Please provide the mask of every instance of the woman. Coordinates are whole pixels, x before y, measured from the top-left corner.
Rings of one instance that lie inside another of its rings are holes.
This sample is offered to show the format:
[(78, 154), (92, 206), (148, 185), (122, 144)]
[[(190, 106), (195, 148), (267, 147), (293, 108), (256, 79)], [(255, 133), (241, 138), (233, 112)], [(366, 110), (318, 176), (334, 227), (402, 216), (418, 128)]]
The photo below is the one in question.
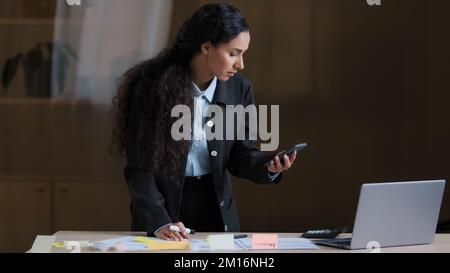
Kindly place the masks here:
[[(229, 105), (253, 105), (254, 99), (251, 84), (236, 72), (244, 69), (243, 55), (249, 46), (250, 39), (249, 26), (237, 8), (224, 4), (210, 4), (200, 8), (183, 25), (179, 31), (174, 44), (152, 59), (139, 64), (128, 71), (123, 77), (114, 101), (115, 125), (113, 137), (119, 156), (127, 158), (124, 173), (131, 197), (132, 231), (147, 231), (148, 235), (164, 239), (180, 240), (189, 238), (184, 226), (200, 231), (209, 232), (239, 232), (239, 222), (237, 209), (233, 196), (230, 174), (259, 183), (276, 184), (282, 179), (280, 173), (290, 168), (295, 159), (295, 153), (285, 159), (284, 166), (276, 156), (269, 166), (265, 168), (264, 163), (272, 159), (257, 149), (255, 141), (248, 140), (210, 140), (200, 139), (175, 141), (170, 132), (174, 121), (170, 111), (177, 105), (186, 105), (194, 112), (192, 119), (192, 134), (204, 136), (203, 126), (206, 122), (200, 114), (211, 105), (216, 105), (224, 109)], [(171, 230), (170, 225), (178, 226), (179, 231)]]

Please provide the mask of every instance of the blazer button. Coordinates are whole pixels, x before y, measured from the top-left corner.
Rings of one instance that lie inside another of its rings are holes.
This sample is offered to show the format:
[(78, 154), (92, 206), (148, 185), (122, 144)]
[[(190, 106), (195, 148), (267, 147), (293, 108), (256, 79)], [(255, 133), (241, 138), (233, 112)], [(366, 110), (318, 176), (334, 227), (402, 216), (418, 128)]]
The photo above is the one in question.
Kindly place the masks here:
[(217, 156), (217, 152), (216, 151), (212, 151), (211, 154), (213, 157)]
[(214, 122), (212, 121), (208, 121), (207, 124), (208, 127), (213, 127), (214, 126)]
[(227, 232), (228, 230), (228, 226), (226, 224), (224, 227), (224, 231)]
[(221, 201), (220, 206), (223, 207), (225, 203), (223, 202), (225, 201)]

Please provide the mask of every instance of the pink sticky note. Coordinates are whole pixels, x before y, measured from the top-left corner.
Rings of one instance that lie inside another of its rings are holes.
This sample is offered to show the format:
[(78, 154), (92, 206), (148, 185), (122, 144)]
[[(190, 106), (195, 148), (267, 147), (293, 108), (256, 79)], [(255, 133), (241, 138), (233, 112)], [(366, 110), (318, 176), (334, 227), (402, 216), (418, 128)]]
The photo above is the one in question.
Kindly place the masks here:
[(253, 234), (252, 237), (252, 248), (255, 249), (277, 249), (278, 247), (278, 234)]

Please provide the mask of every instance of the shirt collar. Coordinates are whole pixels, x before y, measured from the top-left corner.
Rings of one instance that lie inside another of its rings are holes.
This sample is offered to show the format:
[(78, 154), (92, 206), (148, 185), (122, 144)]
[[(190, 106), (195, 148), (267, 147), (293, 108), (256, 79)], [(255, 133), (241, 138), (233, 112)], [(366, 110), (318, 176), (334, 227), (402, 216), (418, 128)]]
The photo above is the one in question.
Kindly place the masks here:
[(207, 99), (209, 103), (211, 103), (216, 89), (217, 83), (217, 77), (214, 77), (207, 89), (203, 91), (201, 91), (199, 87), (193, 82), (194, 92), (194, 96), (197, 96), (195, 97), (202, 95)]

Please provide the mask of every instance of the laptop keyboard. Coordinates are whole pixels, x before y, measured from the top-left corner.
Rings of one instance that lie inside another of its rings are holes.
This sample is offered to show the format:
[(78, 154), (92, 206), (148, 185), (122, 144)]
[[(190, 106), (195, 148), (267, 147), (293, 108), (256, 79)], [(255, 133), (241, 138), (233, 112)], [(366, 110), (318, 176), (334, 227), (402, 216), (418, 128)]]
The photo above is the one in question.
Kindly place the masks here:
[(351, 238), (347, 238), (349, 239), (340, 239), (334, 240), (334, 242), (345, 245), (350, 245), (351, 243)]
[(344, 239), (339, 239), (323, 240), (316, 240), (316, 242), (320, 243), (322, 242), (334, 244), (347, 245), (351, 245), (351, 238), (342, 238)]

